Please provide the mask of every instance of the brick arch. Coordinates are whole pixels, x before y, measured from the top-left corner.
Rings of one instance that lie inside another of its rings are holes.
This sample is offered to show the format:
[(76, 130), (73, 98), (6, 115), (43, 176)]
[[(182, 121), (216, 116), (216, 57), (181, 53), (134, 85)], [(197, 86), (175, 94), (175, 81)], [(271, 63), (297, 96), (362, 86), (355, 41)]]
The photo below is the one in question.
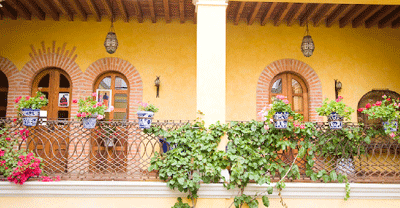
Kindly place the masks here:
[(9, 117), (15, 117), (17, 114), (14, 101), (19, 95), (20, 88), (19, 87), (21, 84), (20, 73), (16, 66), (9, 60), (6, 58), (0, 56), (0, 69), (6, 76), (8, 80), (9, 87), (8, 88), (8, 93), (7, 98), (8, 102), (7, 103), (6, 116)]
[(137, 118), (136, 114), (138, 106), (138, 101), (142, 101), (143, 90), (142, 81), (139, 73), (133, 65), (129, 62), (125, 60), (119, 58), (113, 57), (106, 57), (108, 58), (103, 58), (96, 61), (90, 65), (87, 69), (84, 74), (85, 79), (84, 84), (85, 85), (86, 95), (89, 95), (93, 88), (93, 86), (97, 78), (102, 74), (112, 71), (119, 72), (125, 76), (129, 83), (129, 119)]
[[(19, 95), (30, 95), (31, 93), (32, 84), (37, 74), (39, 74), (42, 70), (54, 67), (65, 71), (69, 76), (71, 80), (72, 94), (71, 99), (75, 99), (79, 98), (82, 92), (81, 87), (82, 79), (83, 81), (82, 71), (75, 61), (77, 57), (74, 53), (77, 47), (73, 47), (71, 51), (66, 50), (66, 43), (61, 47), (56, 48), (56, 43), (57, 42), (53, 41), (52, 47), (47, 47), (43, 41), (41, 44), (43, 48), (36, 50), (32, 44), (31, 47), (32, 51), (30, 54), (31, 60), (24, 65), (20, 72), (21, 83)], [(77, 113), (78, 108), (77, 104), (71, 102), (71, 116)]]
[[(307, 85), (309, 93), (309, 120), (313, 122), (322, 121), (322, 117), (316, 113), (315, 108), (320, 107), (322, 100), (322, 88), (320, 80), (314, 70), (310, 66), (305, 63), (298, 60), (292, 59), (282, 59), (271, 63), (263, 70), (260, 76), (258, 81), (256, 95), (257, 95), (256, 102), (256, 109), (258, 113), (263, 107), (270, 103), (269, 96), (269, 91), (272, 79), (277, 75), (284, 72), (291, 72), (299, 75), (303, 78)], [(260, 120), (261, 118), (257, 116), (257, 119)]]

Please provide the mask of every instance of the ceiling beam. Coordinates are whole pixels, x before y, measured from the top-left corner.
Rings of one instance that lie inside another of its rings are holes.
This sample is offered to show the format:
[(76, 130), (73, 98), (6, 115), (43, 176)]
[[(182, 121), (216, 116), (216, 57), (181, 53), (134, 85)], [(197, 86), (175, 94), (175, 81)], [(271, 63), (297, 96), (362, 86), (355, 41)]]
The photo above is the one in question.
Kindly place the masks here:
[(400, 17), (400, 6), (398, 6), (397, 9), (396, 9), (389, 14), (381, 20), (380, 20), (378, 24), (378, 28), (383, 28), (388, 26), (392, 24), (393, 21)]
[(32, 1), (30, 0), (24, 0), (23, 4), (28, 7), (28, 8), (31, 12), (33, 14), (41, 20), (45, 20), (45, 16), (46, 16), (45, 12), (37, 5)]
[(151, 17), (152, 23), (156, 23), (156, 18), (155, 13), (154, 4), (153, 0), (147, 0), (149, 4), (150, 13)]
[(269, 2), (271, 3), (267, 3), (267, 7), (266, 11), (261, 18), (261, 26), (264, 26), (267, 22), (268, 20), (271, 16), (273, 12), (278, 4), (277, 2), (271, 2), (273, 3)]
[(381, 20), (388, 15), (398, 7), (395, 6), (385, 6), (377, 12), (368, 19), (365, 22), (365, 27), (368, 28), (369, 28), (376, 24)]
[(185, 13), (184, 0), (179, 0), (179, 9), (180, 15), (179, 13), (180, 17), (180, 22), (181, 24), (185, 22)]
[(400, 17), (398, 18), (397, 19), (393, 21), (391, 26), (393, 27), (391, 28), (396, 28), (400, 27)]
[(305, 26), (308, 21), (319, 11), (320, 11), (320, 10), (324, 4), (310, 4), (309, 8), (308, 8), (306, 13), (300, 18), (299, 23), (300, 21), (300, 26)]
[(71, 11), (69, 11), (69, 9), (59, 0), (53, 0), (53, 1), (60, 11), (65, 15), (66, 15), (66, 16), (69, 21), (73, 21), (73, 15)]
[(108, 16), (109, 16), (110, 20), (113, 18), (113, 10), (112, 6), (113, 7), (109, 1), (110, 0), (101, 0), (102, 3)]
[(343, 16), (350, 10), (353, 8), (351, 5), (345, 4), (340, 4), (335, 11), (333, 11), (331, 15), (326, 18), (326, 27), (330, 27)]
[(2, 10), (0, 10), (0, 20), (3, 20), (4, 18), (4, 14)]
[(282, 21), (287, 15), (289, 11), (290, 11), (294, 4), (295, 3), (283, 3), (278, 13), (274, 18), (274, 26), (279, 26)]
[(336, 10), (339, 5), (340, 4), (326, 4), (324, 8), (321, 8), (320, 12), (318, 12), (318, 14), (313, 17), (315, 18), (312, 19), (314, 27), (316, 27), (325, 19), (330, 15), (332, 14), (332, 12)]
[(304, 4), (296, 3), (296, 7), (294, 8), (292, 12), (290, 12), (288, 17), (287, 20), (287, 26), (291, 26), (295, 21), (299, 19), (299, 16), (303, 13), (304, 13), (305, 10), (307, 6), (307, 4)]
[(13, 20), (17, 20), (17, 15), (18, 15), (17, 11), (13, 8), (6, 2), (2, 2), (2, 7), (0, 7), (0, 8), (3, 12), (5, 15), (6, 16), (10, 17)]
[(367, 19), (371, 16), (377, 11), (383, 7), (383, 5), (371, 5), (366, 9), (359, 15), (354, 19), (352, 21), (352, 27), (355, 28), (356, 28), (362, 24)]
[(238, 23), (240, 19), (240, 17), (243, 11), (245, 4), (245, 2), (240, 2), (239, 8), (235, 18), (234, 24), (237, 25), (238, 25)]
[(136, 11), (137, 19), (138, 17), (138, 22), (141, 23), (143, 22), (143, 13), (140, 5), (138, 1), (139, 0), (133, 0), (134, 6)]
[(346, 26), (349, 23), (356, 17), (364, 11), (368, 6), (369, 5), (355, 5), (346, 15), (339, 20), (339, 27), (342, 28)]
[(38, 0), (37, 2), (41, 8), (53, 18), (53, 20), (58, 21), (59, 21), (59, 14), (54, 6), (49, 1), (45, 0)]
[(69, 2), (75, 11), (81, 16), (83, 21), (87, 21), (87, 14), (86, 12), (78, 0), (70, 0)]
[(19, 15), (23, 17), (23, 18), (27, 20), (31, 20), (31, 14), (29, 10), (20, 2), (17, 0), (10, 0), (6, 2), (8, 3), (8, 4), (18, 12)]
[(253, 8), (249, 16), (248, 17), (248, 25), (252, 25), (253, 24), (258, 13), (260, 8), (261, 8), (262, 2), (257, 2), (255, 6)]
[(94, 0), (86, 0), (86, 2), (88, 5), (92, 14), (94, 14), (97, 21), (100, 22), (101, 20), (101, 15), (99, 10), (93, 1)]
[(164, 16), (166, 17), (164, 17), (166, 21), (166, 23), (170, 23), (171, 21), (170, 12), (169, 5), (169, 1), (167, 0), (163, 0), (164, 10)]
[(124, 22), (129, 22), (129, 16), (127, 11), (126, 8), (125, 4), (121, 1), (123, 0), (116, 0), (118, 8), (123, 17)]

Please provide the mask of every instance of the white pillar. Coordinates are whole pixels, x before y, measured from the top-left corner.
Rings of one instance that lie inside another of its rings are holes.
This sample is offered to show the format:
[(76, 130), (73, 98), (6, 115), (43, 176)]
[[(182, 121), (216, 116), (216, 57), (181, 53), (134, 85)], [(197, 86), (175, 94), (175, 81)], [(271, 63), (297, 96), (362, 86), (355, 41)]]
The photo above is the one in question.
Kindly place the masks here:
[(226, 0), (214, 0), (210, 1), (202, 0), (194, 0), (197, 13), (197, 110), (201, 111), (205, 114), (204, 119), (206, 126), (216, 123), (218, 121), (225, 124), (226, 108), (226, 9), (228, 4)]

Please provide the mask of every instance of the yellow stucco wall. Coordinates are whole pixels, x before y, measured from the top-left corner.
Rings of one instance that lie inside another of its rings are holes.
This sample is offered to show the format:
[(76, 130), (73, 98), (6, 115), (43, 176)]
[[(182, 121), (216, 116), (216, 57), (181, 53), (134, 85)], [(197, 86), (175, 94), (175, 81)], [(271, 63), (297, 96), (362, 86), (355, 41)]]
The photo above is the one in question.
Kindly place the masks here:
[[(279, 59), (290, 58), (300, 60), (313, 68), (321, 79), (323, 97), (334, 98), (334, 79), (341, 80), (343, 88), (340, 94), (351, 107), (356, 108), (359, 100), (365, 93), (376, 88), (386, 88), (400, 93), (400, 58), (400, 31), (396, 29), (339, 28), (336, 24), (329, 29), (322, 25), (318, 27), (310, 27), (310, 33), (313, 38), (316, 48), (313, 56), (307, 58), (302, 55), (300, 47), (305, 28), (295, 25), (287, 27), (284, 23), (277, 27), (271, 25), (261, 26), (255, 22), (251, 27), (241, 20), (238, 26), (227, 23), (226, 100), (226, 120), (250, 120), (256, 118), (256, 89), (258, 79), (263, 69), (269, 64)], [(149, 21), (140, 24), (135, 21), (127, 23), (118, 20), (115, 27), (120, 46), (116, 53), (111, 55), (105, 52), (103, 42), (111, 24), (107, 21), (97, 22), (91, 19), (87, 22), (77, 21), (71, 22), (63, 20), (55, 21), (48, 19), (44, 21), (35, 20), (31, 21), (5, 19), (0, 22), (0, 55), (9, 59), (20, 69), (29, 61), (30, 45), (41, 48), (41, 42), (45, 40), (46, 46), (51, 46), (52, 41), (56, 41), (58, 48), (66, 41), (69, 50), (76, 46), (77, 63), (83, 71), (96, 60), (107, 57), (117, 57), (127, 60), (137, 68), (143, 81), (143, 100), (154, 104), (160, 107), (160, 112), (156, 114), (156, 119), (196, 119), (196, 25), (191, 22), (180, 24), (177, 20), (167, 25), (163, 19), (154, 24)], [(154, 83), (156, 76), (161, 76), (160, 98), (155, 98), (156, 90)], [(353, 114), (353, 121), (356, 121), (356, 114)]]
[[(116, 207), (121, 208), (127, 207), (132, 208), (163, 208), (172, 207), (176, 200), (175, 198), (57, 198), (49, 197), (51, 198), (15, 197), (3, 197), (1, 199), (0, 208), (19, 208), (23, 207), (36, 208), (42, 207), (51, 208), (55, 207), (60, 208), (68, 208), (72, 207), (77, 208), (112, 208)], [(284, 199), (284, 202), (291, 208), (353, 208), (357, 207), (370, 208), (382, 207), (389, 208), (393, 208), (398, 207), (400, 200), (361, 200), (349, 199), (347, 202), (342, 199)], [(196, 208), (228, 208), (234, 199), (199, 199)], [(278, 199), (270, 199), (270, 207), (282, 207)], [(262, 201), (259, 200), (260, 207), (262, 207)]]

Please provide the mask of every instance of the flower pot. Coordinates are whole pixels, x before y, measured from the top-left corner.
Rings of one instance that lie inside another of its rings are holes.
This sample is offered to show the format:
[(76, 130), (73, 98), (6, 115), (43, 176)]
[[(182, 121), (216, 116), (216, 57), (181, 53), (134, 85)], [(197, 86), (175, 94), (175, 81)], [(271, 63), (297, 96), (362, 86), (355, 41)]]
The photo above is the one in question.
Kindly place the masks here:
[(139, 111), (137, 112), (139, 123), (139, 127), (142, 129), (146, 129), (150, 128), (151, 124), (154, 114), (154, 112), (150, 111)]
[(337, 162), (336, 172), (343, 175), (354, 175), (355, 173), (355, 166), (353, 162), (352, 158), (340, 158), (342, 159), (338, 159)]
[(342, 129), (343, 125), (343, 116), (341, 116), (335, 112), (333, 112), (328, 116), (328, 120), (330, 129)]
[(23, 124), (23, 125), (28, 126), (36, 126), (39, 118), (40, 113), (40, 109), (28, 109), (24, 108), (23, 110), (22, 108)]
[(287, 124), (289, 115), (289, 112), (276, 112), (273, 117), (274, 127), (278, 129), (285, 129), (287, 128)]
[(97, 120), (97, 116), (95, 117), (88, 117), (82, 118), (83, 126), (83, 127), (87, 129), (91, 129), (95, 128)]
[[(391, 123), (393, 127), (394, 125), (394, 128), (390, 128), (390, 131), (394, 132), (397, 131), (398, 127), (398, 121), (391, 121), (390, 123)], [(386, 122), (382, 122), (383, 127), (384, 125), (384, 129), (386, 132), (387, 128), (385, 126), (385, 125), (389, 125), (389, 122), (389, 121), (384, 121)]]

